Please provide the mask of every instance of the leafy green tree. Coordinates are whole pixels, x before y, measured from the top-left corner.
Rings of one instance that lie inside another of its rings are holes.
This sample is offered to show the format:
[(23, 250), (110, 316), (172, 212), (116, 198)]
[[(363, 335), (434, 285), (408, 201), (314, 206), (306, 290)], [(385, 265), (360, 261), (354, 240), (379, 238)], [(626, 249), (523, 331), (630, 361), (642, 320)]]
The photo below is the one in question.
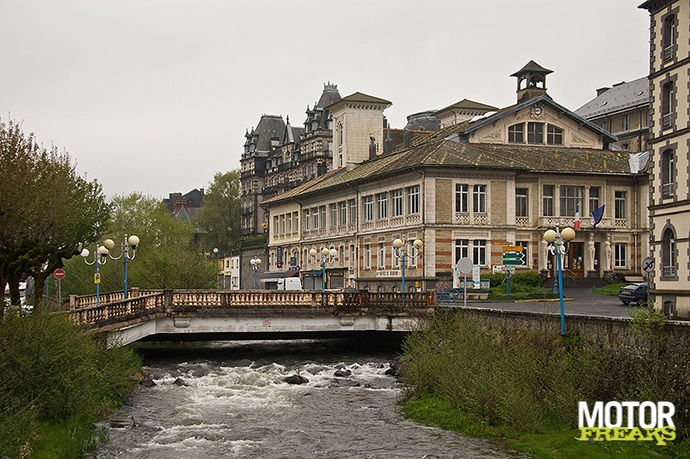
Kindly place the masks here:
[(25, 136), (20, 125), (11, 120), (7, 122), (0, 121), (0, 198), (0, 285), (9, 284), (12, 304), (19, 304), (19, 282), (30, 275), (35, 279), (36, 300), (40, 301), (45, 280), (57, 267), (62, 267), (64, 259), (68, 259), (77, 254), (81, 243), (95, 241), (108, 220), (110, 209), (105, 200), (101, 185), (95, 181), (90, 182), (79, 176), (67, 152), (60, 153), (55, 146), (47, 150), (38, 144), (33, 133)]
[(201, 247), (209, 253), (213, 248), (217, 248), (223, 253), (227, 254), (239, 248), (240, 210), (240, 174), (239, 169), (224, 173), (216, 173), (212, 182), (205, 193), (203, 205), (199, 211), (195, 222), (197, 230), (200, 234)]
[[(217, 269), (214, 261), (204, 255), (194, 243), (194, 232), (190, 223), (175, 218), (161, 200), (138, 193), (132, 193), (125, 196), (115, 196), (112, 200), (112, 217), (103, 238), (112, 238), (116, 244), (111, 253), (115, 258), (121, 255), (121, 247), (126, 235), (136, 235), (141, 239), (135, 258), (128, 263), (128, 286), (144, 289), (203, 288), (212, 288), (216, 286)], [(80, 259), (71, 259), (66, 265), (67, 275), (63, 281), (63, 291), (67, 294), (93, 294), (95, 290), (94, 280), (95, 266), (88, 266)], [(124, 282), (123, 259), (115, 260), (109, 259), (101, 268), (101, 292), (122, 291)], [(93, 261), (93, 254), (96, 249), (95, 244), (88, 247), (91, 253), (89, 262)]]

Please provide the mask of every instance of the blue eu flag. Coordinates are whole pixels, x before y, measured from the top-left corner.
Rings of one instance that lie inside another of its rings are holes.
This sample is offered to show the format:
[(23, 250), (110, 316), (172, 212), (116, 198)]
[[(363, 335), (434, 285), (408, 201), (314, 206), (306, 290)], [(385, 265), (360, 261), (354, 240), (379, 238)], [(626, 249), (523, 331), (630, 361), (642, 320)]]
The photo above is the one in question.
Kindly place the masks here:
[(593, 219), (593, 229), (596, 229), (596, 225), (601, 222), (604, 212), (605, 208), (605, 204), (600, 207), (594, 210), (591, 214), (591, 215)]

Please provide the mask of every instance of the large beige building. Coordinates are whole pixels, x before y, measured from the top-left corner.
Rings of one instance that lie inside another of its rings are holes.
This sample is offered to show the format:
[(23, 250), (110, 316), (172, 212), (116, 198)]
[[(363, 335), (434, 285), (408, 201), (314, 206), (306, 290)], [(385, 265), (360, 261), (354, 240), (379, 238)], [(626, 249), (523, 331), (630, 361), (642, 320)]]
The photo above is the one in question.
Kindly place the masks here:
[[(601, 277), (610, 272), (641, 272), (641, 261), (647, 254), (648, 226), (648, 180), (642, 155), (608, 150), (617, 137), (553, 101), (546, 92), (546, 77), (550, 72), (532, 61), (514, 75), (517, 79), (517, 104), (492, 112), (480, 106), (483, 115), (453, 123), (446, 121), (444, 128), (385, 155), (381, 153), (383, 111), (391, 102), (356, 92), (330, 107), (334, 122), (334, 169), (323, 176), (263, 203), (270, 216), (267, 270), (274, 271), (300, 267), (307, 287), (320, 287), (322, 255), (310, 256), (310, 249), (334, 249), (335, 257), (325, 257), (327, 287), (349, 286), (377, 291), (395, 291), (401, 289), (402, 261), (394, 254), (392, 240), (404, 238), (407, 255), (405, 262), (406, 289), (449, 287), (456, 262), (466, 256), (485, 273), (502, 264), (502, 245), (522, 245), (526, 258), (519, 270), (536, 270), (548, 275), (554, 263), (542, 239), (543, 233), (557, 224), (572, 225), (579, 210), (581, 227), (569, 248), (564, 265), (568, 277)], [(590, 213), (605, 204), (605, 214), (594, 231)], [(410, 246), (417, 238), (424, 243), (418, 252)]]
[(651, 294), (656, 306), (670, 316), (690, 318), (690, 116), (690, 3), (682, 1), (662, 0), (650, 0), (639, 6), (649, 11), (651, 20), (650, 31), (650, 135), (651, 155), (650, 182), (651, 256), (655, 262)]

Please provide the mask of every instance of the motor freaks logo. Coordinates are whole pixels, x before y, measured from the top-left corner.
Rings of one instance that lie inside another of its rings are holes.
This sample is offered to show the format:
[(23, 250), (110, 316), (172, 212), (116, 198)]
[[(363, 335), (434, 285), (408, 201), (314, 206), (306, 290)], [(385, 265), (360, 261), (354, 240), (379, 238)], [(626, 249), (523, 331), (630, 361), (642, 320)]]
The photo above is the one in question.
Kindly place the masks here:
[(601, 401), (594, 402), (591, 410), (586, 402), (580, 401), (578, 408), (578, 424), (580, 435), (576, 440), (583, 441), (655, 441), (657, 445), (666, 445), (666, 442), (675, 440), (676, 436), (675, 428), (672, 418), (675, 412), (674, 403), (662, 401), (656, 403), (648, 401), (643, 402), (629, 401), (618, 402), (614, 401), (605, 403)]

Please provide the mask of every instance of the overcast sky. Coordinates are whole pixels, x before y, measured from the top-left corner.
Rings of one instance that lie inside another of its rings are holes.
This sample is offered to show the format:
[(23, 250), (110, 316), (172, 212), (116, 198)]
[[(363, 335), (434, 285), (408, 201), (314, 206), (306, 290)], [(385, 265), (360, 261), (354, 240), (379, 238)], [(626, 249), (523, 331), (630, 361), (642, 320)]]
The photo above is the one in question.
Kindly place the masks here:
[(327, 82), (337, 84), (342, 97), (358, 91), (392, 101), (385, 113), (393, 128), (403, 128), (408, 114), (445, 107), (464, 98), (500, 107), (515, 103), (516, 81), (510, 76), (531, 59), (555, 72), (547, 77), (548, 91), (555, 101), (573, 111), (593, 98), (597, 88), (646, 76), (649, 64), (649, 15), (637, 7), (643, 0), (493, 0), (396, 1), (354, 0), (329, 1), (283, 0), (222, 1), (218, 0), (0, 0), (0, 118), (21, 121), (25, 132), (33, 132), (45, 146), (55, 145), (71, 154), (79, 173), (102, 183), (107, 197), (138, 191), (155, 197), (207, 187), (215, 173), (238, 168), (246, 130), (256, 126), (262, 114), (288, 115), (293, 126), (302, 126), (307, 105), (314, 106)]

